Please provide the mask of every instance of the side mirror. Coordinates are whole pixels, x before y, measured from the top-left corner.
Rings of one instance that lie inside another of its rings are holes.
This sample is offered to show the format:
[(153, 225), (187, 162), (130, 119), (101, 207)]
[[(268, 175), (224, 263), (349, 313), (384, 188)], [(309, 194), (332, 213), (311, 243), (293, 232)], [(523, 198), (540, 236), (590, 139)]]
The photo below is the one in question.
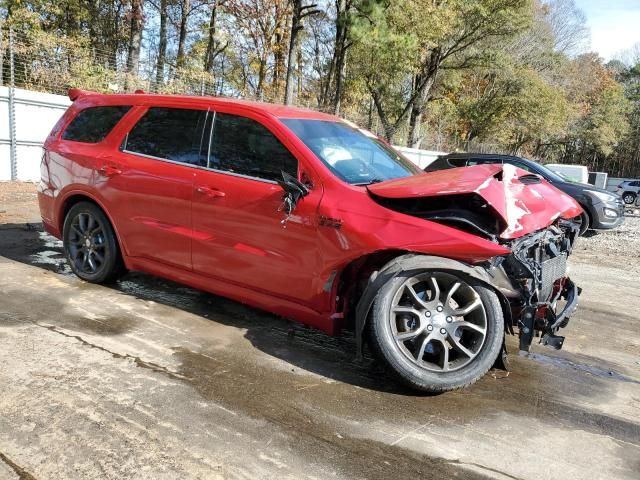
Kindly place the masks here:
[(281, 208), (287, 215), (291, 215), (297, 204), (304, 196), (308, 195), (310, 191), (308, 187), (293, 176), (283, 171), (282, 172), (282, 180), (278, 180), (277, 182), (284, 191), (282, 198), (283, 204)]

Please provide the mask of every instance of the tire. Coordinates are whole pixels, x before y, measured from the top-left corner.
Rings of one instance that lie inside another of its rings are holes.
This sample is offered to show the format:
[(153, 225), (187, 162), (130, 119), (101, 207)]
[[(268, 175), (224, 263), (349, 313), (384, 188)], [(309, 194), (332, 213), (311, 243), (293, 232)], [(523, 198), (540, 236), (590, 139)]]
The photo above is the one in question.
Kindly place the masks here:
[(110, 222), (102, 210), (95, 204), (88, 202), (79, 202), (72, 207), (66, 215), (63, 230), (63, 246), (65, 256), (73, 272), (81, 279), (93, 283), (104, 283), (112, 281), (122, 274), (124, 270), (118, 242)]
[(628, 205), (632, 205), (635, 201), (637, 196), (637, 194), (633, 192), (628, 191), (623, 193), (622, 198), (624, 203)]
[[(491, 288), (474, 279), (452, 272), (425, 270), (421, 272), (401, 272), (381, 287), (374, 301), (369, 327), (369, 342), (374, 354), (387, 366), (391, 374), (410, 387), (427, 392), (439, 393), (469, 386), (481, 378), (492, 366), (500, 353), (504, 337), (504, 317), (499, 299)], [(473, 304), (478, 304), (465, 314), (458, 315)], [(408, 286), (414, 291), (415, 295), (409, 293)], [(468, 353), (463, 354), (463, 346)]]
[(590, 227), (590, 219), (589, 215), (586, 210), (585, 211), (583, 206), (583, 211), (581, 215), (578, 218), (580, 223), (580, 227), (579, 236), (583, 236)]

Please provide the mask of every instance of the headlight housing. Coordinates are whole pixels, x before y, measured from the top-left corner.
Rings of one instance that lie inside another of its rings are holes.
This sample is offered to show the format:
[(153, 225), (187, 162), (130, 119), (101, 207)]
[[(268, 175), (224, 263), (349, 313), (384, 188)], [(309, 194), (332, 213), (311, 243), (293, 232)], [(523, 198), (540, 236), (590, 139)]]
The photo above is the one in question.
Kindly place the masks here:
[(611, 203), (615, 202), (615, 201), (617, 197), (615, 194), (608, 192), (603, 192), (591, 190), (585, 190), (585, 193), (593, 198), (598, 199), (604, 202)]

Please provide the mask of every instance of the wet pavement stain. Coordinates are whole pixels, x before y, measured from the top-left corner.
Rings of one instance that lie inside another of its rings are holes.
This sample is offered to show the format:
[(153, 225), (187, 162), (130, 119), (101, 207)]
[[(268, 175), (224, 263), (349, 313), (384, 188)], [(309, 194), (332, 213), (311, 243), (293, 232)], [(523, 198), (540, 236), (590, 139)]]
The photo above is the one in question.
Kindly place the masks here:
[[(426, 478), (462, 478), (471, 480), (489, 477), (469, 471), (465, 466), (445, 459), (431, 457), (373, 440), (342, 435), (319, 415), (310, 415), (306, 408), (296, 408), (297, 402), (315, 404), (319, 403), (318, 390), (309, 388), (317, 385), (309, 384), (307, 378), (288, 375), (269, 376), (267, 372), (260, 372), (261, 366), (254, 364), (230, 363), (225, 360), (177, 348), (175, 355), (181, 359), (180, 372), (204, 399), (223, 405), (230, 411), (240, 411), (254, 418), (267, 421), (283, 428), (293, 439), (292, 443), (312, 449), (311, 456), (328, 460), (350, 478), (387, 479), (399, 476), (418, 476)], [(287, 396), (286, 402), (273, 398), (273, 391)]]
[(613, 370), (600, 368), (572, 361), (565, 358), (541, 354), (539, 353), (527, 353), (522, 355), (523, 357), (545, 364), (587, 373), (588, 374), (598, 377), (638, 384), (640, 385), (640, 381), (628, 377)]

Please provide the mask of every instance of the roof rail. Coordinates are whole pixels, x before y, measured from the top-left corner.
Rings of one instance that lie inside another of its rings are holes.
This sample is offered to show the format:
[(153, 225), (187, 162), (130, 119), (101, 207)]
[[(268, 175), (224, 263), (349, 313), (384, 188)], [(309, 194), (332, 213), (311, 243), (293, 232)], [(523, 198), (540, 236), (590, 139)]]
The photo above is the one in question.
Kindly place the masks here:
[(77, 99), (82, 96), (93, 94), (97, 93), (95, 92), (76, 88), (72, 88), (68, 90), (68, 96), (71, 101), (75, 101)]

